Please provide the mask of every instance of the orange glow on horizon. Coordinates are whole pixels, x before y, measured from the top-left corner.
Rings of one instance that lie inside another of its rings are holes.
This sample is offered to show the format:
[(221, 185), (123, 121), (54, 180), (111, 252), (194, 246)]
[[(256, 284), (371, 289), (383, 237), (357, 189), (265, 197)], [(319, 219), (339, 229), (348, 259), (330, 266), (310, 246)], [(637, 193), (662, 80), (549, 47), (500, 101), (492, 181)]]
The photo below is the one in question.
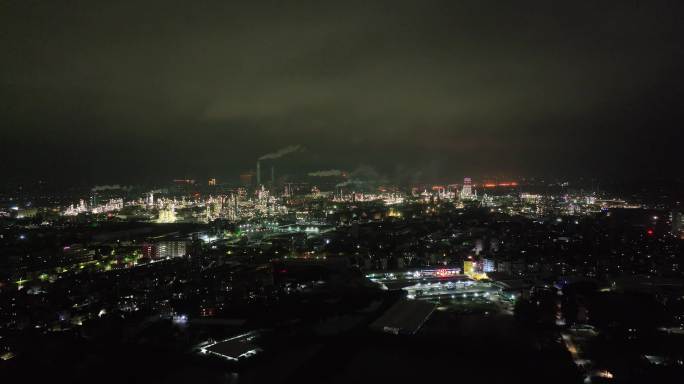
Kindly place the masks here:
[(504, 187), (514, 187), (518, 185), (518, 183), (514, 181), (509, 181), (511, 182), (501, 182), (499, 183), (487, 182), (483, 184), (483, 187), (487, 188)]

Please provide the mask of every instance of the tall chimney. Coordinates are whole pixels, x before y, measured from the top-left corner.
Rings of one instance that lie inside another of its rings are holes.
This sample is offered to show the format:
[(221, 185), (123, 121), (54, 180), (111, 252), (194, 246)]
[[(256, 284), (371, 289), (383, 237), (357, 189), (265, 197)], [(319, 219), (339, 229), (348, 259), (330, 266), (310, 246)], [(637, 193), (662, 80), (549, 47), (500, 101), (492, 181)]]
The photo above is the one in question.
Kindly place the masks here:
[(261, 184), (261, 171), (260, 162), (258, 159), (256, 166), (256, 182), (258, 188)]

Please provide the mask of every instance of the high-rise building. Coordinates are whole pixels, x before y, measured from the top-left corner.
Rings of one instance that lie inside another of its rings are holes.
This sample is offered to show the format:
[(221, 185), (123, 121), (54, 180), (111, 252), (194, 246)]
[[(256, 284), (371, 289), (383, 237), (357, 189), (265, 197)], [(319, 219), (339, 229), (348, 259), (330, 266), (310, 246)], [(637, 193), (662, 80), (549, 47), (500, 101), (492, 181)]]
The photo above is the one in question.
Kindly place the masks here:
[(185, 241), (164, 241), (158, 242), (155, 246), (155, 255), (158, 259), (162, 258), (166, 258), (181, 257), (186, 255), (186, 247), (187, 245)]
[(477, 198), (477, 195), (472, 186), (472, 182), (471, 178), (467, 177), (464, 180), (463, 186), (461, 190), (460, 197), (463, 200), (472, 200)]
[(490, 272), (494, 272), (496, 269), (494, 260), (490, 259), (483, 259), (482, 262), (482, 272), (486, 273)]
[(471, 178), (466, 177), (465, 179), (464, 177), (464, 185), (463, 183), (462, 193), (468, 195), (472, 194), (472, 182)]
[(209, 178), (208, 183), (209, 186), (216, 186), (216, 179), (214, 178)]

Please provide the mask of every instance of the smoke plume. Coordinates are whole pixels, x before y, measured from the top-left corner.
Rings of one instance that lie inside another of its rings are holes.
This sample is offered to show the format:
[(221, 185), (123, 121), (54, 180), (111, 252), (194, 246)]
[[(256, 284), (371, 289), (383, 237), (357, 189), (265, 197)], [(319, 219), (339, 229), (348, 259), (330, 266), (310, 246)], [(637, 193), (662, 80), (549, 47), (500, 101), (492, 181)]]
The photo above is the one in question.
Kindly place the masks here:
[(346, 173), (340, 170), (332, 169), (330, 170), (324, 170), (313, 172), (308, 173), (308, 176), (317, 177), (327, 177), (338, 176), (342, 176)]
[(115, 185), (99, 185), (95, 186), (90, 190), (93, 192), (103, 191), (110, 190), (121, 190), (128, 191), (132, 189), (132, 186), (122, 186), (118, 184), (113, 184)]
[(298, 151), (302, 149), (300, 145), (291, 145), (293, 146), (289, 146), (282, 148), (275, 152), (266, 154), (260, 157), (259, 160), (276, 159), (284, 156)]

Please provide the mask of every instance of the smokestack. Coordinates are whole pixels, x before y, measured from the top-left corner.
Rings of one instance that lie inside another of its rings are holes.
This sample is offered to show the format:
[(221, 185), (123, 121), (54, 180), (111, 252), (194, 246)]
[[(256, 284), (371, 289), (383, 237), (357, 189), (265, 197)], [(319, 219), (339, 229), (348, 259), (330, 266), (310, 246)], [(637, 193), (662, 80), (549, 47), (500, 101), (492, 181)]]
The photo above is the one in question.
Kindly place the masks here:
[(275, 175), (274, 166), (272, 166), (271, 169), (271, 185), (274, 185), (275, 181)]
[(260, 161), (257, 161), (256, 168), (256, 180), (257, 188), (260, 184), (261, 186), (261, 172)]

